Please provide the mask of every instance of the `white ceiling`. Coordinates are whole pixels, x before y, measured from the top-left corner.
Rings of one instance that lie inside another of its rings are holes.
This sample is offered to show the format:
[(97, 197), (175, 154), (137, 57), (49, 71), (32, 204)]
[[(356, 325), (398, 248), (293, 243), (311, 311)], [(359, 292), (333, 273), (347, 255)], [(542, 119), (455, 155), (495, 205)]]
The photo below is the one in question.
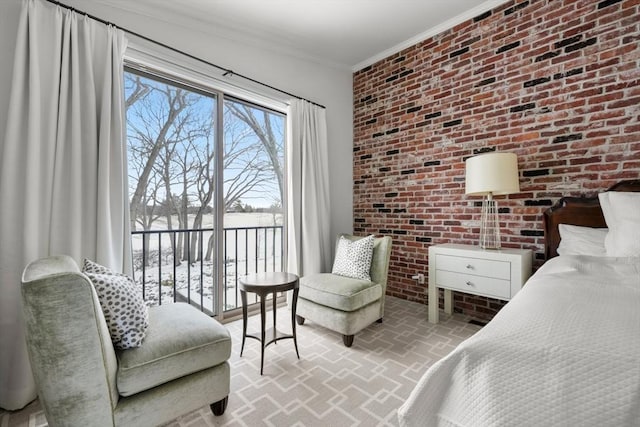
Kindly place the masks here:
[(355, 71), (389, 55), (480, 14), (506, 1), (500, 0), (260, 0), (92, 0), (97, 3), (199, 30), (206, 33), (312, 60), (330, 65)]

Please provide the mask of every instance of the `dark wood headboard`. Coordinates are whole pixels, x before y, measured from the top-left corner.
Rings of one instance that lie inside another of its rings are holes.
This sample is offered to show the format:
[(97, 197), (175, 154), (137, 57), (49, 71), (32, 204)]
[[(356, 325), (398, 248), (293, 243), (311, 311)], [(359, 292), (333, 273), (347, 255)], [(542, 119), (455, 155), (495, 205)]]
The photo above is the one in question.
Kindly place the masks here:
[[(560, 241), (559, 224), (567, 224), (597, 228), (604, 228), (606, 225), (597, 195), (589, 197), (566, 197), (562, 198), (553, 206), (545, 211), (543, 216), (545, 243), (545, 257), (547, 260), (558, 255), (557, 250)], [(610, 187), (607, 191), (640, 192), (640, 180), (630, 180), (626, 181), (622, 181)]]

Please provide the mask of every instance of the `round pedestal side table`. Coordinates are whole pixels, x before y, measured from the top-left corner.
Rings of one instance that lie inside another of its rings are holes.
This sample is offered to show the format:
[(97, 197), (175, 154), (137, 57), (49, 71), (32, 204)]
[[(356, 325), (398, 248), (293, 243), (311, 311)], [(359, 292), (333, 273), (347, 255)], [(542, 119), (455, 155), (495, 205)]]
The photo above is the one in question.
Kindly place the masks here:
[[(283, 339), (293, 339), (297, 357), (299, 358), (296, 335), (296, 321), (295, 323), (296, 309), (299, 287), (299, 277), (294, 274), (283, 272), (265, 272), (252, 274), (239, 278), (238, 283), (242, 301), (243, 331), (242, 343), (240, 355), (242, 358), (246, 337), (257, 339), (261, 342), (261, 361), (260, 374), (263, 375), (264, 357), (264, 352), (266, 347), (270, 344)], [(276, 293), (283, 292), (293, 290), (291, 305), (291, 315), (292, 335), (282, 333), (276, 329)], [(247, 334), (247, 292), (251, 292), (257, 294), (260, 298), (260, 306), (261, 326), (260, 337), (256, 334)], [(266, 315), (266, 299), (269, 294), (273, 294), (272, 298), (273, 302), (273, 327), (265, 331)]]

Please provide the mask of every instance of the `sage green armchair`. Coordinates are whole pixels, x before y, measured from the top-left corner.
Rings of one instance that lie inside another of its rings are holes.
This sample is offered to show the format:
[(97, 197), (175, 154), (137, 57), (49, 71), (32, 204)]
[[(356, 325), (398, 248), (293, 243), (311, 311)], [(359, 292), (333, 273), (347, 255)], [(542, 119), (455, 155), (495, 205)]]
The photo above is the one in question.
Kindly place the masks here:
[(97, 295), (89, 278), (80, 271), (75, 261), (67, 256), (54, 256), (35, 261), (27, 266), (22, 277), (22, 293), (28, 351), (40, 401), (50, 427), (63, 426), (156, 426), (209, 404), (214, 414), (221, 415), (226, 407), (230, 386), (230, 371), (228, 361), (231, 350), (231, 340), (226, 328), (205, 314), (185, 303), (166, 304), (149, 308), (149, 326), (141, 347), (115, 351)]
[[(302, 326), (307, 319), (326, 328), (342, 334), (345, 347), (352, 347), (354, 335), (376, 321), (381, 323), (384, 315), (384, 306), (392, 241), (389, 236), (374, 239), (373, 255), (370, 271), (371, 281), (350, 278), (329, 273), (321, 273), (305, 276), (300, 279), (296, 316), (297, 323)], [(338, 241), (342, 235), (352, 241), (360, 239), (360, 237), (344, 234), (338, 236)]]

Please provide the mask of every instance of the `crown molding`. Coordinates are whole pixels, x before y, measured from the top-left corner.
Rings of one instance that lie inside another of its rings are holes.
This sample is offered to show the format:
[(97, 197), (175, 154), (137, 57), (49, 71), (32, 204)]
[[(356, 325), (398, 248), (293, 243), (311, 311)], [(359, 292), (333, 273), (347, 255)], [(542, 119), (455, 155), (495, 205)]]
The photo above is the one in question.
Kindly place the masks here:
[(510, 0), (488, 0), (475, 7), (446, 21), (396, 45), (377, 54), (357, 64), (352, 67), (352, 72), (356, 72), (364, 68), (388, 57), (402, 50), (417, 44), (427, 39), (443, 32), (459, 24), (497, 7), (509, 1)]

